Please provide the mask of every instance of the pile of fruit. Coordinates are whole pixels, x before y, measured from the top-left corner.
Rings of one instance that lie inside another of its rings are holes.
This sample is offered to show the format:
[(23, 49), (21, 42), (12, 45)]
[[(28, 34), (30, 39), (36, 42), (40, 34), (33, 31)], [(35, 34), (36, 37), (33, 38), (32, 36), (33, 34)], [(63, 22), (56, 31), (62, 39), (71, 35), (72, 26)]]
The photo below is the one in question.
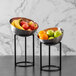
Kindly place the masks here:
[(58, 28), (55, 28), (51, 29), (43, 30), (38, 33), (38, 37), (43, 40), (48, 40), (56, 38), (60, 36), (61, 34), (62, 36), (62, 34), (61, 30), (56, 29)]
[(18, 20), (13, 20), (11, 24), (15, 27), (19, 29), (24, 30), (30, 31), (35, 30), (39, 27), (38, 26), (35, 22), (31, 21), (25, 21), (21, 19), (16, 19)]

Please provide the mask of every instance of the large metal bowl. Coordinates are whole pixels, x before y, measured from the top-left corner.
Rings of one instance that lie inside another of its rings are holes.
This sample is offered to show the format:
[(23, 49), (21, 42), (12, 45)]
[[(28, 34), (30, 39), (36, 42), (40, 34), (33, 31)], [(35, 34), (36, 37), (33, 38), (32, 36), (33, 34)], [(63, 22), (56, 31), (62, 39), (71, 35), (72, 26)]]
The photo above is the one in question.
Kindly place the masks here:
[[(38, 29), (30, 31), (22, 30), (17, 28), (12, 25), (11, 24), (13, 20), (21, 19), (28, 22), (28, 21), (32, 21), (35, 22), (32, 20), (27, 18), (21, 17), (17, 17), (10, 19), (10, 22), (9, 20), (11, 27), (11, 29), (13, 32), (14, 33), (17, 35), (22, 36), (29, 36), (33, 34), (34, 34), (34, 32)], [(38, 25), (36, 22), (35, 23)]]
[[(53, 39), (47, 40), (43, 40), (39, 39), (40, 41), (41, 42), (47, 45), (54, 45), (58, 43), (62, 40), (63, 35), (63, 32), (64, 32), (62, 28), (58, 28), (58, 30), (61, 30), (62, 34), (62, 35), (61, 35), (58, 37)], [(46, 31), (47, 31), (47, 29), (43, 30)], [(56, 28), (58, 27), (53, 27)], [(52, 28), (47, 28), (50, 29)], [(38, 38), (39, 38), (39, 37), (38, 36)]]

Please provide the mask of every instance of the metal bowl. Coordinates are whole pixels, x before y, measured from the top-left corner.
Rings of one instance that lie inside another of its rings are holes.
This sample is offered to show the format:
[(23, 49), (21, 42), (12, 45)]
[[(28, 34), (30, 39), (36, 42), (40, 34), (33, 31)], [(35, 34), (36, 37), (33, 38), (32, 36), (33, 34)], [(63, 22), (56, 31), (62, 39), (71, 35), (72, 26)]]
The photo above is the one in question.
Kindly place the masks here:
[[(16, 35), (23, 36), (29, 36), (33, 34), (34, 34), (34, 32), (38, 29), (30, 31), (22, 30), (17, 28), (12, 25), (11, 26), (11, 28), (12, 32), (16, 34)], [(21, 19), (28, 22), (31, 21), (35, 22), (32, 20), (27, 18), (21, 17), (17, 17), (10, 19), (11, 20), (9, 21), (11, 25), (12, 21), (14, 20)], [(36, 22), (35, 23), (38, 25)]]
[[(58, 43), (62, 40), (63, 35), (63, 32), (64, 32), (62, 28), (58, 28), (58, 30), (61, 30), (62, 34), (62, 35), (61, 35), (58, 37), (53, 39), (47, 40), (43, 40), (39, 39), (40, 41), (41, 42), (45, 44), (54, 45)], [(47, 31), (47, 29), (43, 30), (46, 31)], [(58, 27), (53, 27), (56, 28)], [(47, 28), (50, 29), (52, 28)], [(38, 38), (39, 38), (39, 37), (38, 36)]]

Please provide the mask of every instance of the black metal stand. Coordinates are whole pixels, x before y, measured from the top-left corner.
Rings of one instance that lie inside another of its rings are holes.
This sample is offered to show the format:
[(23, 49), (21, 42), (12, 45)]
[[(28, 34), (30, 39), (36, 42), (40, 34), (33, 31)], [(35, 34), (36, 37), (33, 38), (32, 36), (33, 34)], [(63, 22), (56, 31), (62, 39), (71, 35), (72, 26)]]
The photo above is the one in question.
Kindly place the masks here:
[[(48, 45), (49, 47), (49, 56), (48, 54), (49, 61), (48, 59), (49, 64), (44, 66), (42, 66), (42, 42), (40, 42), (40, 70), (43, 71), (57, 71), (61, 70), (61, 56), (62, 58), (61, 53), (61, 42), (59, 42), (60, 46), (59, 44), (60, 48), (60, 54), (59, 52), (60, 56), (59, 59), (60, 57), (60, 62), (59, 66), (54, 65), (50, 65), (51, 58), (50, 57), (50, 46), (52, 45)], [(47, 68), (49, 69), (46, 69)], [(55, 69), (52, 69), (53, 68)]]
[[(17, 62), (16, 61), (16, 33), (14, 36), (14, 56), (15, 64), (15, 68), (16, 66), (21, 67), (27, 67), (34, 66), (35, 59), (34, 56), (35, 58), (34, 54), (35, 56), (34, 52), (35, 54), (34, 49), (34, 45), (35, 47), (34, 42), (34, 34), (32, 35), (33, 37), (33, 62), (27, 61), (27, 54), (26, 50), (27, 52), (26, 40), (27, 42), (26, 37), (28, 36), (25, 36), (25, 61)], [(21, 65), (24, 63), (26, 65)]]

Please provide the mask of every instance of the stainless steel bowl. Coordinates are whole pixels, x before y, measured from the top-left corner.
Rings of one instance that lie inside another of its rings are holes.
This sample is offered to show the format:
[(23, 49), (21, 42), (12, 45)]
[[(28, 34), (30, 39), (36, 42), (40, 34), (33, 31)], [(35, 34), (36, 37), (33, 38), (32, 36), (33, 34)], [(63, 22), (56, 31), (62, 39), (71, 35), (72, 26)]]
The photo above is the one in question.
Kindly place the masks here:
[[(29, 36), (33, 34), (34, 34), (34, 32), (38, 29), (30, 31), (22, 30), (21, 30), (17, 28), (12, 25), (11, 24), (13, 20), (21, 19), (28, 22), (28, 21), (32, 21), (35, 22), (33, 20), (22, 17), (17, 17), (10, 19), (10, 23), (12, 32), (16, 34), (16, 35), (23, 36)], [(36, 22), (35, 23), (38, 25)]]
[[(62, 35), (61, 35), (58, 37), (53, 39), (47, 40), (43, 40), (39, 39), (40, 41), (41, 42), (45, 44), (49, 44), (53, 45), (59, 43), (62, 39), (63, 35), (63, 32), (64, 32), (62, 28), (58, 28), (58, 30), (61, 30), (62, 34)], [(57, 28), (56, 26), (55, 28)], [(48, 29), (50, 29), (49, 27)], [(46, 28), (45, 30), (47, 30)]]

